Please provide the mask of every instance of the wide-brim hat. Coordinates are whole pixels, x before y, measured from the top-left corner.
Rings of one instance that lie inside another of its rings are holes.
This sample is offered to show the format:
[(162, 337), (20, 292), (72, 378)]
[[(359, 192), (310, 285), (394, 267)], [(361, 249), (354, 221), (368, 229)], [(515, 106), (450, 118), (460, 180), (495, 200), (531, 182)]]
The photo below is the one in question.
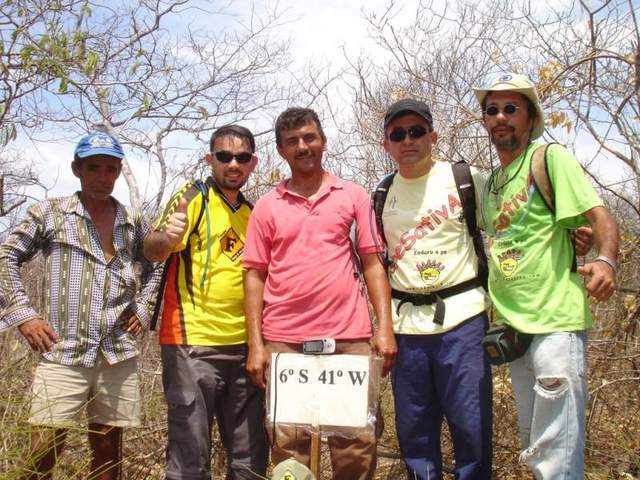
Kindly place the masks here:
[(538, 122), (534, 127), (531, 134), (531, 140), (535, 140), (544, 134), (544, 114), (534, 84), (527, 76), (514, 73), (502, 73), (496, 77), (489, 87), (472, 87), (478, 101), (481, 105), (489, 92), (502, 91), (511, 91), (519, 93), (528, 98), (533, 104), (538, 115)]
[(81, 138), (75, 149), (74, 156), (80, 158), (85, 158), (96, 155), (107, 155), (121, 160), (125, 155), (122, 147), (116, 138), (109, 134), (104, 132), (92, 132)]
[(309, 468), (304, 465), (293, 458), (289, 458), (281, 462), (275, 466), (272, 472), (271, 480), (316, 480), (315, 477)]

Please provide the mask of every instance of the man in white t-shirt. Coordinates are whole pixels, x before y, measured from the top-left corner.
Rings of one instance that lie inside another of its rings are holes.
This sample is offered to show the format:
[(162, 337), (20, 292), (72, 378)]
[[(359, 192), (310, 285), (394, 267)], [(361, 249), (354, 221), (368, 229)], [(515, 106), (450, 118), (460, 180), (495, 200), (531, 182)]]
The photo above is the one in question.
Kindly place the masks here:
[[(443, 418), (447, 420), (454, 447), (456, 479), (490, 479), (492, 450), (491, 375), (490, 367), (480, 345), (487, 325), (486, 295), (478, 275), (478, 259), (466, 223), (451, 164), (436, 160), (431, 153), (437, 139), (430, 110), (422, 101), (403, 99), (390, 106), (384, 118), (384, 148), (397, 165), (398, 171), (388, 191), (382, 216), (383, 231), (389, 254), (389, 275), (393, 299), (393, 324), (399, 350), (392, 375), (399, 445), (411, 479), (442, 478), (440, 439)], [(483, 188), (478, 172), (471, 170), (476, 193)]]

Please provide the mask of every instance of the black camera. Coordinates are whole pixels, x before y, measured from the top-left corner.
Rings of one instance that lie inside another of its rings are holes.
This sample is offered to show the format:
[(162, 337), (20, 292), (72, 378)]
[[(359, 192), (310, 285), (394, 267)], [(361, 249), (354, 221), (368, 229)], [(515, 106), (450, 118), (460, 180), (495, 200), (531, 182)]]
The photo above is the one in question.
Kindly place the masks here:
[(533, 334), (529, 334), (517, 331), (511, 327), (504, 325), (499, 325), (489, 329), (485, 335), (481, 343), (483, 349), (487, 355), (491, 364), (495, 365), (499, 365), (510, 362), (519, 358), (526, 352), (533, 338)]

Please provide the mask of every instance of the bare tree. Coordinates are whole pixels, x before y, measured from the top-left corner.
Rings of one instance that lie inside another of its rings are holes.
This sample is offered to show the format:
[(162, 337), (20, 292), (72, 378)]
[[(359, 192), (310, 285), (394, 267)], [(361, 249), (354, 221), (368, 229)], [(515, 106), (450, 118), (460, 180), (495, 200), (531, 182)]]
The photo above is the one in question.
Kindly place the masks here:
[[(590, 340), (590, 388), (592, 395), (589, 411), (588, 470), (594, 478), (619, 478), (638, 475), (638, 423), (636, 394), (640, 381), (639, 331), (640, 279), (637, 273), (640, 227), (640, 33), (636, 3), (629, 0), (577, 1), (555, 5), (501, 0), (478, 3), (421, 1), (417, 4), (414, 20), (402, 25), (394, 16), (400, 5), (393, 0), (385, 12), (368, 14), (369, 29), (380, 50), (351, 60), (349, 86), (355, 98), (351, 121), (343, 124), (343, 144), (353, 176), (369, 188), (393, 166), (381, 150), (382, 117), (389, 104), (407, 95), (423, 99), (431, 106), (439, 136), (436, 153), (450, 162), (462, 158), (481, 168), (491, 167), (493, 152), (481, 123), (480, 110), (472, 93), (472, 86), (483, 85), (495, 74), (506, 70), (528, 74), (536, 83), (547, 119), (546, 139), (566, 144), (578, 157), (586, 171), (598, 185), (604, 199), (620, 223), (622, 232), (618, 296), (604, 304), (593, 304), (597, 323)], [(513, 426), (515, 420), (505, 371), (495, 375), (496, 442), (495, 455), (498, 478), (526, 474), (514, 463), (518, 447)], [(606, 182), (601, 177), (602, 170), (618, 179)]]
[[(471, 92), (472, 86), (484, 84), (490, 74), (502, 71), (516, 71), (528, 74), (536, 81), (547, 116), (547, 134), (549, 138), (569, 145), (583, 154), (580, 159), (587, 168), (603, 161), (620, 171), (621, 181), (609, 186), (604, 184), (592, 168), (586, 169), (601, 187), (627, 204), (640, 220), (640, 139), (639, 135), (640, 101), (640, 30), (632, 1), (622, 0), (602, 2), (596, 9), (577, 2), (560, 9), (535, 8), (527, 0), (518, 3), (502, 1), (473, 4), (460, 2), (439, 7), (434, 1), (421, 1), (416, 8), (416, 20), (408, 25), (399, 25), (393, 20), (397, 6), (393, 1), (385, 12), (368, 16), (371, 34), (390, 60), (380, 65), (372, 61), (370, 56), (351, 61), (355, 99), (352, 129), (360, 133), (361, 145), (379, 152), (378, 144), (381, 133), (381, 118), (387, 105), (402, 96), (411, 95), (424, 99), (433, 107), (436, 127), (440, 134), (439, 151), (444, 158), (455, 160), (462, 157), (479, 166), (488, 166), (491, 152), (480, 122), (479, 109)], [(587, 142), (594, 145), (587, 156), (584, 148), (577, 148)], [(368, 151), (362, 158), (380, 158)], [(390, 163), (375, 162), (388, 170)]]
[(35, 185), (40, 185), (37, 173), (30, 162), (17, 152), (7, 147), (16, 138), (19, 128), (38, 128), (42, 126), (42, 119), (36, 115), (27, 115), (29, 105), (40, 101), (42, 92), (60, 75), (61, 70), (48, 51), (58, 51), (62, 47), (73, 50), (77, 36), (69, 36), (63, 32), (67, 16), (83, 4), (80, 0), (43, 0), (35, 2), (1, 2), (0, 7), (0, 217), (12, 216), (26, 201), (25, 188)]
[[(105, 129), (148, 158), (161, 174), (155, 206), (160, 204), (162, 194), (172, 177), (183, 172), (187, 163), (200, 153), (190, 148), (185, 154), (182, 145), (197, 139), (202, 146), (207, 143), (209, 131), (217, 125), (238, 121), (257, 121), (295, 96), (307, 97), (309, 93), (289, 71), (288, 42), (276, 39), (276, 29), (281, 25), (277, 8), (258, 14), (253, 9), (238, 19), (228, 14), (228, 4), (190, 0), (148, 0), (107, 4), (88, 0), (73, 2), (50, 2), (46, 6), (55, 11), (58, 3), (64, 8), (53, 32), (49, 32), (48, 16), (36, 18), (29, 35), (24, 35), (22, 51), (29, 51), (30, 64), (41, 71), (44, 57), (49, 60), (46, 79), (22, 97), (20, 114), (21, 124), (30, 135), (42, 138), (46, 135), (32, 126), (55, 126), (57, 136), (61, 130), (77, 134), (90, 128)], [(138, 181), (132, 174), (128, 162), (123, 162), (123, 173), (129, 187), (131, 204), (138, 209), (143, 204)], [(22, 22), (19, 12), (44, 3), (36, 0), (21, 0), (7, 3), (20, 4), (22, 10), (6, 11), (7, 24), (16, 29)], [(216, 28), (181, 26), (188, 17), (207, 18)], [(181, 162), (172, 169), (171, 165), (178, 157)]]
[(39, 99), (38, 93), (50, 83), (62, 75), (63, 70), (51, 52), (73, 51), (76, 41), (82, 36), (78, 30), (71, 37), (64, 31), (67, 17), (74, 11), (80, 8), (84, 2), (80, 0), (43, 0), (30, 2), (16, 1), (9, 1), (0, 3), (0, 92), (1, 96), (0, 113), (0, 144), (5, 146), (17, 136), (18, 126), (33, 127), (41, 125), (37, 117), (24, 118), (22, 108), (25, 104)]
[(8, 149), (5, 147), (0, 150), (0, 241), (4, 233), (4, 229), (12, 224), (15, 216), (22, 212), (22, 208), (28, 198), (27, 189), (36, 186), (43, 187), (39, 181), (37, 173), (30, 162), (18, 152)]

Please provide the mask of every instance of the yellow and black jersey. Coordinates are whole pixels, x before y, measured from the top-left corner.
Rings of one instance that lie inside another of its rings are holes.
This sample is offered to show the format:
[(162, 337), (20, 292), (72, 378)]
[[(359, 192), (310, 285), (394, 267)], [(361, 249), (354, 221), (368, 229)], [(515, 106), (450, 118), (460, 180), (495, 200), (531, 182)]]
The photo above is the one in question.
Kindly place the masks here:
[(201, 345), (232, 345), (246, 342), (246, 333), (243, 304), (242, 256), (247, 225), (252, 206), (240, 193), (236, 206), (229, 203), (210, 176), (206, 181), (187, 184), (172, 197), (155, 228), (160, 230), (178, 206), (181, 197), (189, 201), (187, 214), (189, 223), (185, 236), (168, 259), (165, 273), (164, 304), (159, 334), (160, 344)]

